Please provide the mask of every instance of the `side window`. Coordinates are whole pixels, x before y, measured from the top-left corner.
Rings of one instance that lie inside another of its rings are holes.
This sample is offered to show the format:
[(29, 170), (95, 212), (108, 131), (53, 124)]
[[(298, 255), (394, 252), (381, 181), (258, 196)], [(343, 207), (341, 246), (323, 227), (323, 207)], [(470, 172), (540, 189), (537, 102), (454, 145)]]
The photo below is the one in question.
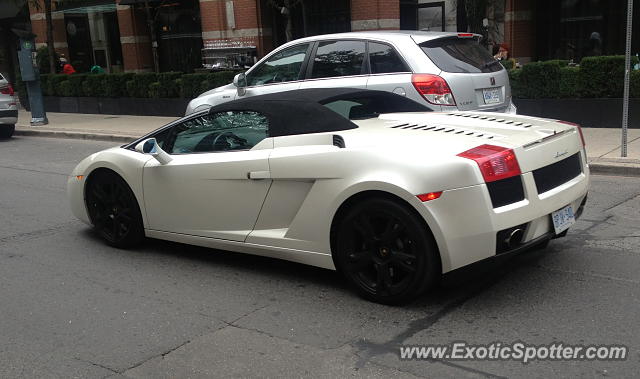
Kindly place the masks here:
[(277, 53), (264, 62), (258, 67), (250, 72), (247, 77), (247, 85), (250, 86), (262, 85), (266, 84), (299, 80), (300, 76), (301, 66), (304, 61), (309, 44), (301, 44), (284, 50)]
[(348, 76), (362, 74), (365, 51), (365, 42), (361, 41), (354, 41), (345, 40), (341, 41), (327, 41), (319, 43), (313, 63), (311, 78), (317, 78)]
[[(246, 150), (250, 149), (268, 136), (268, 121), (266, 117), (258, 112), (248, 111), (228, 111), (204, 115), (186, 121), (173, 127), (173, 142), (167, 151), (171, 154), (181, 154)], [(167, 142), (163, 143), (168, 146)]]
[(369, 59), (371, 71), (372, 74), (404, 72), (409, 72), (410, 70), (392, 47), (388, 45), (379, 43), (369, 42)]

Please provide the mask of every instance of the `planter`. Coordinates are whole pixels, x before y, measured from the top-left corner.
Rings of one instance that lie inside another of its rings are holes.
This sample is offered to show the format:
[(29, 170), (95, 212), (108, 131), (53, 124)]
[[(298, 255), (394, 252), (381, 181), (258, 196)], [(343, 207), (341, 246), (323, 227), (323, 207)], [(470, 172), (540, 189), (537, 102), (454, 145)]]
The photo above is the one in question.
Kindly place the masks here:
[[(583, 99), (512, 99), (518, 108), (518, 114), (547, 118), (564, 120), (577, 123), (584, 127), (605, 128), (621, 128), (622, 118), (622, 98), (608, 98), (594, 99), (587, 98)], [(629, 128), (640, 128), (640, 99), (631, 99), (629, 106)]]
[(44, 96), (45, 110), (49, 112), (100, 114), (127, 115), (156, 116), (179, 117), (184, 115), (189, 99), (177, 98), (166, 99), (164, 98), (151, 99), (147, 98), (109, 98), (87, 97), (66, 97)]

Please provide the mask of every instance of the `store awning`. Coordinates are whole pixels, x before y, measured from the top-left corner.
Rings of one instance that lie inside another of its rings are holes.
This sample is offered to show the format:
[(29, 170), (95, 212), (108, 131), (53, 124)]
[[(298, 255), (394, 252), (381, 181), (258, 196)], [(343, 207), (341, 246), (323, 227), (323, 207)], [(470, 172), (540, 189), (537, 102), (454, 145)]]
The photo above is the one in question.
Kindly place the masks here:
[[(120, 3), (120, 5), (128, 5), (145, 4), (145, 0), (121, 0)], [(157, 3), (163, 1), (161, 0), (147, 0), (149, 4), (153, 3)]]
[(116, 12), (116, 3), (112, 0), (84, 0), (82, 1), (72, 1), (59, 3), (58, 9), (52, 13), (77, 14), (97, 13), (110, 12)]

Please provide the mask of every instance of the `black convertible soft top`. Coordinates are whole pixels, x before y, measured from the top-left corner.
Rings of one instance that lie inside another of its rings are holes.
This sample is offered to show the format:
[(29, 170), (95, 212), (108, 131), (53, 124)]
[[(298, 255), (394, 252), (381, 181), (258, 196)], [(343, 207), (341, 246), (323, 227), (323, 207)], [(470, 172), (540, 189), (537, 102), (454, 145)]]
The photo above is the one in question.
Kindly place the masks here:
[(264, 114), (269, 120), (269, 133), (271, 137), (291, 135), (338, 131), (358, 128), (354, 123), (324, 105), (341, 100), (346, 101), (354, 101), (363, 105), (353, 107), (350, 113), (359, 112), (364, 115), (374, 112), (377, 114), (401, 112), (426, 112), (431, 111), (428, 107), (403, 96), (384, 91), (356, 89), (352, 88), (319, 88), (317, 89), (302, 89), (248, 97), (220, 104), (209, 109), (210, 113), (229, 111), (254, 111)]

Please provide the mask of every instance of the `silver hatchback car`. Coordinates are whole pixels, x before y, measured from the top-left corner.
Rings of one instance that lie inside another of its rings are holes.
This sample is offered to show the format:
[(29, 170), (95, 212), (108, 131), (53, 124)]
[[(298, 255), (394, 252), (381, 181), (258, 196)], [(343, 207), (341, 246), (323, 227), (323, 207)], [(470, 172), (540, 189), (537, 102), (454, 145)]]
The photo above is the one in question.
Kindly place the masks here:
[(13, 134), (18, 117), (17, 102), (13, 89), (10, 83), (0, 74), (0, 138), (10, 138)]
[(468, 33), (405, 31), (371, 31), (321, 35), (295, 40), (281, 46), (259, 61), (245, 73), (236, 75), (234, 83), (207, 91), (189, 103), (186, 115), (237, 98), (297, 89), (339, 87), (363, 88), (393, 92), (423, 103), (435, 111), (470, 110), (516, 113), (516, 109), (511, 100), (511, 92), (507, 71), (479, 43), (480, 35)]

